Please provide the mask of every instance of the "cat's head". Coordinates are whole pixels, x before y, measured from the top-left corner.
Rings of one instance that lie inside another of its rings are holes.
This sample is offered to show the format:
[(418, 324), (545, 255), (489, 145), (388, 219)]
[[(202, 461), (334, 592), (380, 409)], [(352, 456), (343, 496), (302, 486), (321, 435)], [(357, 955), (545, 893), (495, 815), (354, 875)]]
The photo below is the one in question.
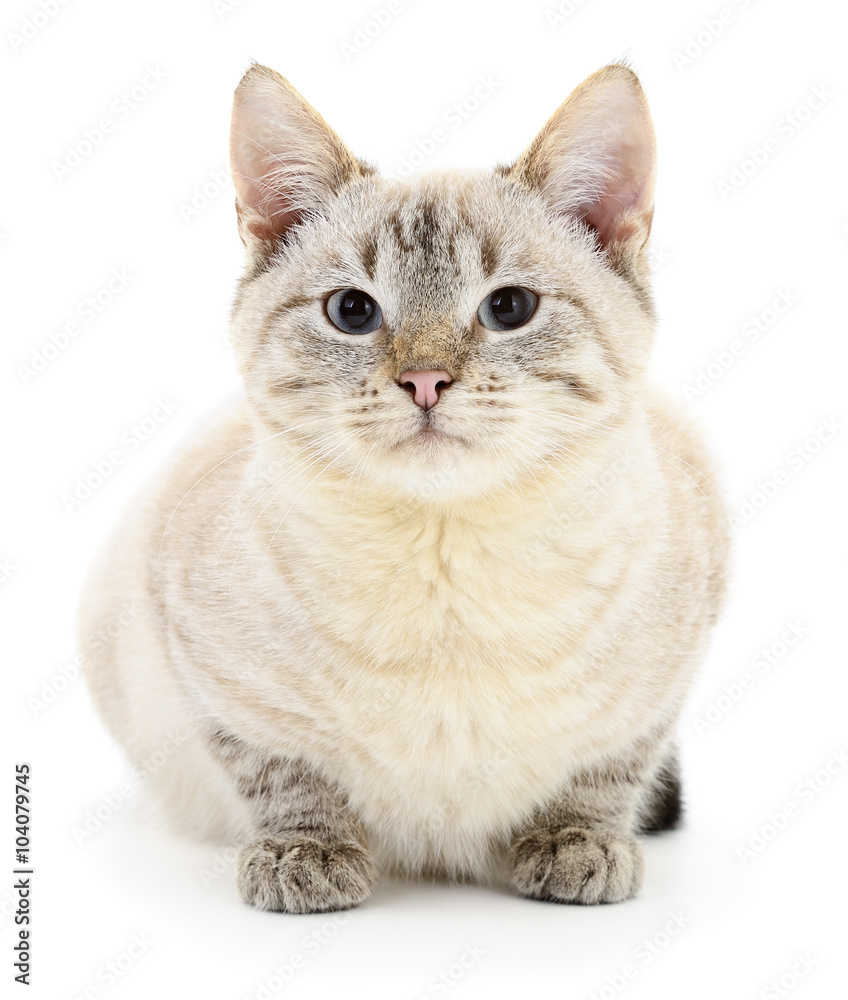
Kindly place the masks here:
[(437, 502), (490, 492), (591, 453), (591, 442), (608, 433), (639, 394), (654, 324), (647, 277), (646, 249), (653, 208), (655, 141), (647, 104), (635, 74), (622, 64), (601, 69), (576, 89), (513, 165), (479, 173), (435, 173), (403, 180), (386, 178), (353, 156), (315, 110), (276, 72), (256, 64), (246, 73), (235, 94), (231, 150), (240, 231), (250, 257), (233, 313), (234, 344), (251, 406), (267, 434), (278, 433), (287, 455), (301, 454), (320, 473), (323, 467), (388, 490)]

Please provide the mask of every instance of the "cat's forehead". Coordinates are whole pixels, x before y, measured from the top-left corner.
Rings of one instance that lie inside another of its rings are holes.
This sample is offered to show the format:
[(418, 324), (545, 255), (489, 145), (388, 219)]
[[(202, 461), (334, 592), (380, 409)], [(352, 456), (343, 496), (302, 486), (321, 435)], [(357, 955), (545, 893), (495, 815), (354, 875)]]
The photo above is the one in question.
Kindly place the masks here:
[(493, 174), (438, 173), (404, 181), (375, 177), (351, 192), (341, 208), (347, 223), (341, 229), (351, 237), (350, 250), (357, 252), (364, 272), (370, 280), (389, 275), (396, 279), (415, 277), (435, 282), (456, 281), (471, 275), (490, 277), (508, 260), (512, 265), (524, 258), (529, 262), (536, 239), (528, 222), (539, 210), (522, 192), (516, 191)]
[(374, 297), (387, 318), (397, 323), (425, 316), (452, 317), (458, 324), (474, 313), (483, 297), (500, 286), (523, 285), (539, 293), (558, 292), (595, 280), (600, 286), (594, 242), (585, 228), (558, 218), (538, 195), (512, 183), (498, 170), (486, 172), (441, 172), (403, 180), (373, 174), (344, 189), (298, 236), (296, 252), (284, 254), (267, 278), (277, 294), (288, 296), (295, 285), (308, 296), (322, 297), (345, 286), (361, 289)]

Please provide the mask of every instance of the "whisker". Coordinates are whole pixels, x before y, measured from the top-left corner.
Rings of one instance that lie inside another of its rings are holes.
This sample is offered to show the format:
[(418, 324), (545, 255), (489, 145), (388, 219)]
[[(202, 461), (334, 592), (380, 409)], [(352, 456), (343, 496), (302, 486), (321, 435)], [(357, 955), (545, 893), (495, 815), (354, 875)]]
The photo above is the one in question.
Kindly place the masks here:
[(287, 428), (263, 438), (259, 441), (253, 442), (229, 454), (210, 469), (186, 491), (171, 513), (162, 534), (157, 555), (157, 570), (165, 537), (173, 518), (179, 508), (191, 492), (208, 476), (221, 466), (247, 451), (257, 448), (271, 440), (282, 435), (299, 429), (309, 423), (320, 422), (329, 418), (325, 416), (314, 421), (299, 425), (294, 428)]
[[(711, 498), (704, 492), (699, 483), (682, 468), (671, 460), (675, 459), (690, 469), (718, 492), (720, 492), (715, 483), (699, 469), (675, 453), (668, 450), (651, 438), (650, 444), (658, 459), (665, 462), (683, 474), (702, 495), (709, 505), (713, 506)], [(645, 441), (617, 427), (615, 432), (619, 439), (625, 442), (630, 442), (639, 447), (644, 446)], [(598, 425), (569, 414), (563, 418), (577, 427), (583, 426), (597, 431)], [(649, 415), (645, 414), (648, 420), (652, 422)], [(639, 409), (638, 404), (634, 403)]]
[[(297, 456), (295, 464), (282, 469), (267, 483), (257, 495), (252, 498), (249, 504), (233, 525), (227, 537), (222, 544), (215, 565), (216, 573), (221, 558), (231, 537), (238, 529), (248, 514), (260, 503), (264, 496), (276, 487), (285, 485), (285, 477), (294, 475), (299, 468), (307, 464), (312, 457), (311, 454)], [(246, 533), (242, 545), (264, 511), (265, 507), (257, 516)]]
[[(232, 582), (234, 571), (243, 548), (251, 532), (267, 509), (289, 482), (301, 471), (305, 471), (321, 461), (326, 453), (326, 448), (319, 456), (310, 461), (311, 455), (304, 457), (293, 469), (287, 469), (272, 483), (270, 488), (278, 487), (259, 513), (245, 533), (234, 557), (231, 567), (229, 587), (232, 593)], [(343, 440), (344, 434), (337, 434), (333, 441)], [(223, 549), (219, 553), (219, 561)], [(265, 489), (263, 495), (269, 490)], [(239, 522), (243, 519), (244, 514)]]
[(260, 576), (269, 552), (273, 544), (277, 534), (291, 511), (299, 500), (316, 479), (335, 463), (337, 459), (342, 457), (356, 445), (350, 444), (341, 454), (337, 455), (321, 469), (316, 474), (304, 487), (291, 504), (277, 526), (266, 548), (265, 554), (260, 565), (258, 577)]
[[(364, 466), (366, 460), (376, 446), (376, 442), (371, 444), (368, 450), (357, 462), (346, 483), (339, 502), (339, 506), (337, 514), (337, 528), (340, 520), (343, 505), (349, 487), (351, 482), (356, 480), (358, 490), (359, 480), (360, 482), (359, 469)], [(353, 508), (355, 509), (356, 497), (355, 492)]]
[[(600, 524), (595, 513), (583, 497), (581, 492), (574, 487), (568, 480), (543, 458), (541, 459), (552, 471), (552, 472), (566, 483), (575, 495), (583, 504), (592, 517), (600, 533), (602, 542), (604, 547), (604, 558), (607, 559), (607, 549), (604, 531)], [(554, 514), (558, 526), (562, 529), (558, 516)], [(533, 440), (525, 435), (525, 440)], [(514, 429), (520, 433), (518, 428)], [(526, 466), (526, 461), (522, 459)]]

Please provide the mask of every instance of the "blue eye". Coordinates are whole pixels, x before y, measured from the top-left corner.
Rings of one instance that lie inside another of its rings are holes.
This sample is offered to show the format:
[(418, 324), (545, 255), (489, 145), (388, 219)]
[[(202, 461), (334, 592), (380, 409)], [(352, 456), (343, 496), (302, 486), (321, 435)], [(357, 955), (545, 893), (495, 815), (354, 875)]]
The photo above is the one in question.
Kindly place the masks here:
[(380, 307), (374, 299), (363, 291), (351, 288), (339, 291), (330, 296), (326, 303), (327, 314), (332, 323), (343, 332), (351, 334), (366, 334), (376, 330), (382, 325), (382, 315)]
[(484, 299), (478, 310), (478, 321), (487, 329), (498, 331), (507, 331), (515, 329), (525, 324), (534, 312), (539, 298), (528, 289), (518, 286), (510, 286), (496, 290)]

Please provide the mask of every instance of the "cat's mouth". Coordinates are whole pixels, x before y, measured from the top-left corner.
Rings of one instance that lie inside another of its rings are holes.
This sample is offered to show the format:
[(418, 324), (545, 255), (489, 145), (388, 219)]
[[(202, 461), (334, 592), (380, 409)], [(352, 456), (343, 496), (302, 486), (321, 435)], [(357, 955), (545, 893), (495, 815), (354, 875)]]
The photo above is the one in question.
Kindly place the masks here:
[(418, 428), (405, 439), (407, 442), (429, 448), (460, 444), (467, 445), (467, 441), (461, 437), (444, 429), (443, 427), (437, 426), (429, 414), (425, 414), (425, 419)]
[(428, 422), (421, 427), (416, 433), (418, 435), (423, 435), (432, 438), (444, 438), (452, 436), (440, 428), (436, 427), (430, 422)]

